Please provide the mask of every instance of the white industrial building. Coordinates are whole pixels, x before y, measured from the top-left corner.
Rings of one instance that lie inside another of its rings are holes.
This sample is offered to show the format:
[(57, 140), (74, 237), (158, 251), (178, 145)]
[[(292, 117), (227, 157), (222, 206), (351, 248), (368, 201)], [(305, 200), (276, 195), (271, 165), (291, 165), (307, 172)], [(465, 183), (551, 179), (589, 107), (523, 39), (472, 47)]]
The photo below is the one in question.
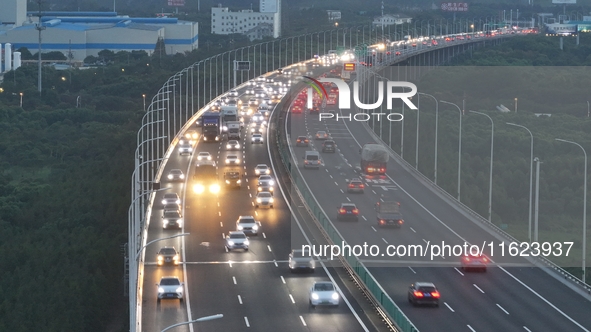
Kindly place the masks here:
[[(153, 53), (159, 40), (164, 42), (166, 54), (182, 53), (198, 49), (198, 26), (196, 22), (181, 21), (175, 18), (134, 18), (127, 16), (119, 16), (114, 12), (42, 12), (42, 53), (58, 51), (71, 56), (73, 60), (82, 60), (90, 55), (97, 56), (100, 51), (106, 49), (114, 52), (123, 51), (145, 51), (149, 54)], [(36, 53), (38, 49), (38, 19), (35, 12), (27, 13), (26, 8), (27, 0), (3, 0), (0, 12), (0, 44), (11, 43), (13, 51), (25, 46), (32, 53)]]
[(372, 25), (377, 26), (383, 26), (398, 25), (406, 23), (410, 23), (412, 22), (412, 18), (411, 17), (407, 17), (397, 14), (393, 15), (391, 14), (388, 14), (374, 18)]
[(281, 34), (281, 0), (260, 0), (260, 12), (255, 12), (251, 9), (232, 12), (226, 7), (222, 7), (221, 4), (217, 7), (212, 7), (211, 34), (223, 34), (223, 35), (238, 33), (246, 35), (250, 40), (261, 39), (265, 37), (279, 38)]

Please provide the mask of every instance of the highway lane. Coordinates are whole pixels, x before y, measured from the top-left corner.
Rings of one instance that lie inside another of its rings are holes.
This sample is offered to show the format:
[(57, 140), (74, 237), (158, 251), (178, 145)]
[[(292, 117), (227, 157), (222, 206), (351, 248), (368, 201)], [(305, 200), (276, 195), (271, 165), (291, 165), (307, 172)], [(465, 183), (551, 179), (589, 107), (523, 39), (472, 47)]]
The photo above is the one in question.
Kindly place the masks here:
[[(145, 287), (143, 306), (143, 326), (145, 331), (158, 331), (170, 325), (188, 320), (187, 309), (191, 312), (191, 319), (219, 313), (225, 314), (223, 319), (200, 323), (196, 328), (202, 327), (213, 330), (243, 330), (248, 327), (258, 331), (362, 331), (363, 328), (344, 303), (337, 308), (311, 310), (308, 305), (308, 290), (314, 281), (329, 279), (321, 268), (313, 274), (290, 274), (287, 265), (287, 256), (293, 246), (291, 240), (303, 242), (303, 236), (291, 233), (293, 227), (290, 211), (280, 195), (276, 195), (275, 209), (263, 210), (253, 208), (253, 201), (256, 190), (256, 177), (251, 177), (255, 165), (259, 163), (270, 163), (266, 145), (251, 145), (250, 134), (243, 136), (241, 152), (242, 166), (246, 175), (241, 190), (223, 190), (218, 196), (206, 197), (196, 195), (183, 184), (162, 184), (173, 188), (169, 192), (178, 192), (183, 199), (184, 231), (191, 234), (184, 239), (185, 244), (183, 254), (187, 274), (183, 274), (182, 266), (174, 267), (155, 267), (155, 254), (162, 245), (173, 245), (178, 249), (183, 248), (180, 238), (165, 241), (146, 247)], [(248, 252), (235, 251), (226, 253), (222, 234), (235, 229), (235, 221), (239, 215), (252, 215), (261, 222), (261, 233), (257, 236), (250, 236), (251, 248)], [(164, 300), (157, 305), (155, 284), (162, 275), (176, 275), (185, 282), (187, 301)], [(148, 241), (178, 233), (178, 230), (161, 230), (161, 207), (156, 203), (151, 221)], [(218, 163), (220, 176), (224, 171), (225, 142), (207, 144), (200, 142), (195, 151), (208, 151)], [(181, 168), (190, 180), (193, 173), (191, 157), (181, 157), (175, 150), (169, 159), (163, 174), (167, 174), (170, 169)], [(158, 192), (156, 202), (160, 202), (163, 192)], [(344, 288), (345, 297), (351, 297)], [(189, 326), (178, 329), (189, 330)]]
[[(319, 171), (309, 170), (302, 171), (312, 191), (323, 194), (318, 197), (329, 216), (334, 218), (337, 203), (348, 201), (347, 197), (356, 203), (368, 222), (361, 218), (359, 223), (334, 223), (350, 243), (365, 241), (383, 246), (386, 242), (400, 244), (421, 244), (424, 240), (445, 240), (449, 243), (458, 243), (458, 237), (445, 227), (444, 223), (467, 240), (474, 243), (482, 243), (481, 239), (498, 242), (496, 238), (485, 232), (432, 193), (413, 182), (412, 178), (393, 162), (389, 162), (389, 174), (395, 174), (395, 182), (385, 179), (378, 179), (372, 190), (362, 195), (347, 195), (340, 190), (345, 190), (346, 180), (355, 175), (352, 167), (359, 163), (359, 145), (346, 134), (348, 130), (343, 130), (344, 125), (333, 122), (322, 123), (306, 114), (293, 116), (291, 123), (291, 138), (305, 133), (314, 135), (317, 130), (329, 130), (339, 147), (339, 153), (334, 155), (322, 154), (327, 166)], [(446, 330), (465, 329), (469, 325), (477, 331), (496, 330), (500, 327), (525, 330), (523, 326), (532, 330), (575, 330), (579, 327), (554, 309), (502, 270), (490, 267), (487, 274), (460, 274), (453, 266), (459, 266), (457, 258), (446, 257), (437, 261), (437, 265), (450, 267), (430, 268), (402, 268), (371, 268), (372, 272), (420, 330), (435, 330), (431, 320), (424, 322), (424, 308), (413, 308), (406, 304), (406, 290), (409, 284), (416, 280), (432, 281), (441, 288), (442, 298), (452, 309), (442, 306), (450, 313), (436, 322), (435, 326), (445, 326)], [(537, 293), (541, 292), (582, 326), (591, 326), (591, 322), (585, 313), (590, 307), (589, 302), (540, 270), (527, 268), (513, 268), (528, 285), (532, 279)], [(401, 202), (406, 224), (402, 229), (375, 230), (375, 214), (372, 206), (384, 194)], [(356, 138), (361, 144), (372, 141), (365, 129), (353, 123), (348, 123)], [(405, 190), (412, 190), (412, 197), (428, 203), (428, 208), (441, 222), (406, 194)], [(306, 148), (294, 148), (300, 161)], [(466, 279), (474, 281), (474, 285), (464, 284)], [(482, 310), (486, 310), (487, 318), (482, 318)], [(465, 321), (457, 317), (462, 315), (466, 316)], [(543, 285), (552, 284), (552, 290)]]

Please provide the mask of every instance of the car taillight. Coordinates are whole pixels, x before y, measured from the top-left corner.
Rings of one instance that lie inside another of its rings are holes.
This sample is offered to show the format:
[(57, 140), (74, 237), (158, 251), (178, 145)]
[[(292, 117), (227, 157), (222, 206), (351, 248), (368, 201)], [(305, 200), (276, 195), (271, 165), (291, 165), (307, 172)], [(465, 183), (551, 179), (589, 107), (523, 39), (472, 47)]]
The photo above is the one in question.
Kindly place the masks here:
[(380, 224), (384, 224), (385, 222), (385, 220), (381, 219), (380, 222)]
[(307, 139), (303, 142), (308, 143), (309, 141)]
[(354, 188), (354, 185), (353, 184), (349, 184), (349, 188)]
[(414, 291), (413, 293), (415, 297), (422, 297), (424, 296), (423, 292), (419, 291)]
[(364, 188), (364, 186), (365, 185), (361, 184), (360, 183), (359, 188)]
[(488, 261), (487, 258), (483, 257), (482, 260), (483, 262), (487, 262)]
[(399, 221), (398, 219), (398, 222), (401, 226), (404, 222), (404, 220), (400, 219)]
[(434, 298), (439, 298), (440, 296), (439, 292), (437, 291), (433, 291), (435, 292), (431, 292), (431, 296)]
[(344, 208), (340, 208), (339, 211), (339, 213), (344, 214), (346, 213), (346, 210)]
[(353, 214), (358, 214), (359, 212), (359, 210), (358, 209), (354, 209), (352, 210)]
[(464, 259), (466, 262), (470, 261), (470, 258), (468, 257), (464, 257)]

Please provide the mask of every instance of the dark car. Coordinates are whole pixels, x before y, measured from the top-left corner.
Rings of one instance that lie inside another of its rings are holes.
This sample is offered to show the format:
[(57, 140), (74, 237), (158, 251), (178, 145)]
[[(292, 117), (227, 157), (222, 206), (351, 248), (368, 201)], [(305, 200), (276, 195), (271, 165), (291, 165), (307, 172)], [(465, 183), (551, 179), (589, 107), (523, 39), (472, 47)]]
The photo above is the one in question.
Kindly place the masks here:
[(309, 141), (308, 137), (304, 136), (298, 136), (296, 142), (296, 146), (303, 146), (307, 147), (309, 145)]
[(157, 263), (160, 267), (160, 265), (169, 264), (178, 265), (179, 263), (179, 255), (177, 251), (174, 247), (162, 247), (157, 254)]
[(352, 193), (363, 193), (365, 185), (364, 184), (359, 178), (352, 178), (349, 182), (347, 188), (347, 192)]
[(337, 207), (337, 220), (345, 220), (349, 219), (353, 220), (358, 221), (358, 219), (359, 211), (354, 203), (341, 203), (341, 205)]
[(335, 153), (336, 151), (336, 143), (333, 141), (335, 140), (327, 140), (323, 142), (322, 148), (322, 152), (330, 152)]
[(489, 259), (484, 255), (464, 255), (461, 260), (461, 266), (463, 270), (467, 272), (471, 270), (486, 272), (488, 263), (489, 263)]
[(440, 294), (434, 284), (429, 282), (416, 282), (410, 286), (408, 292), (408, 300), (411, 304), (415, 305), (428, 304), (433, 305), (438, 307), (439, 305)]

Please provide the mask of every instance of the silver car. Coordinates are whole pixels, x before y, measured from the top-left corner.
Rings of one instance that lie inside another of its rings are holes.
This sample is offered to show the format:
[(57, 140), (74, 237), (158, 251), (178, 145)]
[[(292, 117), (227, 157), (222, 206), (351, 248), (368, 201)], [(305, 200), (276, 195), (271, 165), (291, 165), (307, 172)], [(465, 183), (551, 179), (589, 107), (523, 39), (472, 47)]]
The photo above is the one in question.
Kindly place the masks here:
[(172, 298), (174, 299), (178, 299), (182, 302), (183, 300), (184, 288), (178, 277), (172, 276), (166, 276), (161, 278), (160, 283), (155, 285), (158, 287), (158, 294), (157, 301), (159, 302), (163, 299), (168, 299)]
[(240, 148), (240, 143), (236, 140), (229, 140), (226, 145), (226, 149), (229, 150), (239, 150)]
[(251, 140), (251, 144), (262, 144), (264, 143), (262, 134), (258, 133), (256, 133), (252, 135)]
[(181, 169), (172, 169), (167, 176), (167, 179), (171, 182), (183, 182), (185, 178), (185, 176)]
[(240, 163), (240, 158), (235, 154), (229, 154), (226, 156), (225, 163), (227, 165), (239, 165)]
[(274, 199), (272, 193), (264, 191), (262, 191), (257, 193), (255, 200), (255, 208), (260, 208), (258, 207), (265, 208), (273, 208)]
[(165, 210), (163, 213), (162, 217), (162, 221), (163, 229), (172, 228), (170, 227), (181, 229), (182, 227), (183, 220), (180, 211), (176, 210)]
[(193, 149), (192, 145), (188, 144), (181, 144), (179, 147), (179, 155), (183, 156), (184, 155), (191, 155), (193, 151)]
[(246, 234), (257, 235), (260, 226), (260, 222), (255, 220), (253, 216), (239, 216), (238, 220), (236, 222), (236, 227), (238, 231), (242, 231)]
[(162, 203), (163, 205), (174, 204), (179, 205), (180, 207), (181, 202), (180, 198), (177, 193), (167, 193), (163, 195)]
[(230, 231), (226, 237), (226, 248), (230, 251), (234, 249), (244, 249), (246, 252), (249, 248), (249, 241), (247, 237), (243, 231)]
[(323, 281), (321, 282), (315, 282), (311, 288), (309, 294), (309, 302), (311, 307), (314, 308), (318, 305), (324, 305), (339, 306), (339, 295), (333, 283), (331, 282)]
[(289, 255), (289, 268), (292, 273), (298, 270), (306, 270), (314, 273), (315, 267), (315, 261), (311, 255), (309, 250), (304, 251), (301, 249), (293, 249)]
[(257, 166), (256, 164), (254, 171), (256, 176), (264, 175), (268, 175), (271, 173), (271, 169), (265, 164), (258, 164)]

